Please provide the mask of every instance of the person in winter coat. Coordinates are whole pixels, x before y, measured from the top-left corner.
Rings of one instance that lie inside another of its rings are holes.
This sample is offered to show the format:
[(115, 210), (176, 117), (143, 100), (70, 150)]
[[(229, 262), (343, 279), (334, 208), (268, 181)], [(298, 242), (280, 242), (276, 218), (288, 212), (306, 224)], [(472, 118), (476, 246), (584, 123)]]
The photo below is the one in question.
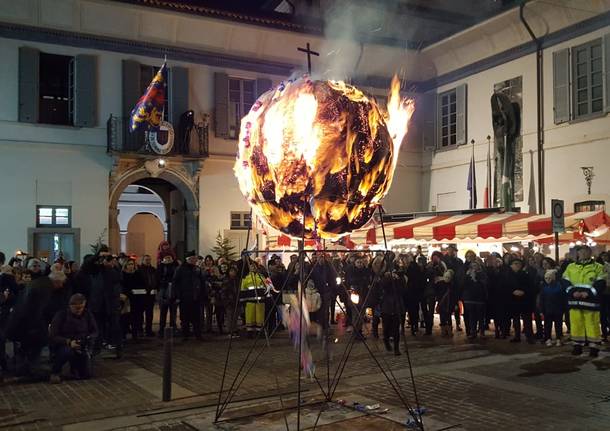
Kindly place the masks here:
[(463, 282), (462, 299), (464, 306), (464, 314), (467, 337), (472, 340), (476, 338), (478, 334), (484, 335), (485, 325), (485, 306), (488, 294), (486, 283), (486, 277), (478, 261), (472, 261), (469, 265)]
[(2, 375), (7, 372), (6, 347), (6, 326), (11, 312), (17, 301), (18, 289), (17, 283), (13, 274), (13, 268), (7, 265), (3, 265), (0, 269), (0, 380), (2, 379)]
[(419, 326), (419, 316), (420, 304), (422, 303), (424, 290), (427, 282), (426, 275), (426, 266), (427, 260), (425, 256), (418, 256), (417, 262), (411, 261), (408, 266), (406, 272), (407, 281), (406, 302), (406, 306), (408, 313), (410, 326), (412, 335), (417, 335)]
[[(385, 347), (387, 351), (394, 351), (395, 356), (401, 354), (399, 347), (400, 337), (400, 316), (404, 314), (404, 310), (403, 303), (399, 286), (401, 282), (400, 277), (397, 273), (384, 269), (379, 283), (379, 287), (381, 291), (381, 317), (383, 324), (383, 338)], [(393, 341), (393, 347), (390, 343), (390, 337)]]
[(552, 346), (553, 342), (551, 338), (551, 333), (553, 325), (555, 326), (556, 343), (558, 347), (562, 345), (561, 341), (563, 334), (562, 328), (563, 326), (563, 315), (567, 307), (567, 299), (564, 285), (561, 280), (557, 280), (557, 270), (551, 269), (546, 271), (544, 278), (544, 283), (540, 295), (540, 310), (544, 316), (545, 342), (548, 347)]
[(173, 278), (178, 265), (173, 259), (172, 255), (166, 254), (160, 265), (158, 265), (156, 272), (156, 277), (158, 281), (158, 289), (157, 298), (160, 310), (159, 323), (159, 338), (163, 338), (167, 320), (168, 312), (169, 314), (169, 327), (176, 328), (177, 307), (175, 287), (173, 285)]
[(131, 331), (132, 339), (136, 339), (143, 335), (143, 324), (144, 320), (143, 316), (145, 308), (147, 294), (144, 279), (141, 273), (136, 270), (136, 264), (134, 259), (127, 259), (123, 265), (122, 274), (122, 293), (128, 297), (131, 309), (130, 314)]
[(179, 303), (182, 330), (184, 342), (190, 337), (190, 327), (193, 326), (193, 332), (197, 340), (202, 340), (201, 330), (202, 322), (201, 320), (202, 298), (205, 293), (205, 287), (206, 279), (197, 265), (197, 254), (193, 251), (188, 253), (185, 261), (175, 272), (172, 284), (176, 292), (176, 298)]
[(152, 260), (149, 255), (145, 255), (142, 257), (141, 264), (136, 271), (140, 273), (144, 283), (143, 284), (146, 293), (144, 297), (143, 308), (145, 323), (145, 335), (148, 337), (152, 337), (155, 335), (152, 328), (155, 300), (158, 288), (158, 282), (156, 270), (152, 265)]
[(569, 265), (562, 276), (571, 284), (567, 289), (571, 328), (571, 337), (574, 342), (573, 354), (578, 355), (582, 354), (584, 344), (588, 341), (590, 357), (598, 357), (601, 339), (600, 318), (600, 309), (601, 295), (606, 288), (607, 274), (603, 265), (594, 261), (591, 257), (591, 249), (587, 246), (582, 246), (577, 250), (578, 261)]
[(523, 269), (523, 260), (516, 258), (511, 261), (510, 270), (506, 272), (506, 287), (511, 294), (510, 310), (515, 334), (511, 342), (521, 342), (521, 320), (523, 320), (524, 332), (528, 342), (532, 344), (535, 343), (533, 335), (532, 319), (531, 317), (534, 310), (535, 296), (528, 276)]
[(26, 375), (31, 375), (37, 365), (42, 350), (48, 343), (48, 323), (45, 317), (45, 310), (53, 289), (61, 287), (65, 281), (66, 277), (62, 271), (53, 271), (47, 276), (40, 276), (29, 284), (11, 314), (7, 323), (6, 338), (20, 343), (25, 361), (22, 372)]
[(54, 355), (50, 383), (61, 383), (61, 371), (64, 364), (69, 361), (73, 375), (80, 379), (87, 379), (91, 377), (90, 343), (98, 336), (98, 331), (94, 317), (86, 308), (86, 300), (83, 294), (74, 294), (69, 300), (69, 306), (55, 314), (49, 329), (50, 345)]
[[(44, 308), (43, 314), (46, 325), (48, 326), (57, 312), (66, 309), (70, 298), (72, 294), (70, 280), (67, 274), (66, 279), (62, 284), (54, 283), (48, 299), (48, 301)], [(59, 264), (54, 264), (51, 269), (52, 272), (62, 272), (62, 266)]]
[(371, 300), (369, 292), (372, 279), (372, 270), (366, 266), (365, 261), (360, 255), (354, 261), (354, 266), (349, 266), (346, 270), (346, 284), (357, 300), (351, 301), (352, 305), (352, 314), (351, 319), (354, 330), (358, 339), (363, 339), (362, 327), (365, 310), (371, 304)]
[(159, 244), (157, 254), (157, 266), (162, 262), (165, 256), (171, 256), (172, 260), (175, 261), (177, 260), (175, 251), (172, 249), (170, 243), (167, 241), (163, 241)]
[(512, 294), (505, 287), (505, 275), (508, 269), (503, 264), (501, 257), (496, 254), (492, 254), (486, 259), (487, 287), (488, 296), (487, 307), (487, 312), (488, 318), (493, 319), (494, 323), (495, 339), (506, 339), (510, 333), (510, 317), (509, 306)]
[[(454, 274), (449, 287), (449, 292), (450, 296), (447, 298), (448, 306), (452, 307), (452, 309), (456, 324), (456, 330), (460, 332), (462, 331), (461, 324), (461, 319), (458, 298), (460, 297), (465, 275), (466, 267), (465, 263), (456, 255), (458, 251), (456, 245), (449, 245), (447, 252), (442, 258), (447, 268), (452, 270)], [(475, 254), (471, 250), (470, 253)]]
[(265, 305), (264, 301), (266, 289), (265, 279), (260, 273), (257, 264), (250, 264), (248, 275), (243, 278), (240, 289), (241, 291), (240, 297), (245, 301), (245, 324), (249, 336), (253, 336), (254, 332), (262, 330), (265, 320)]
[[(236, 301), (239, 294), (241, 283), (239, 279), (238, 268), (235, 266), (231, 266), (228, 271), (227, 276), (223, 282), (220, 298), (220, 301), (225, 311), (225, 319), (227, 330), (230, 335), (235, 337), (239, 335), (237, 328), (237, 318), (239, 314), (239, 310), (236, 310)], [(237, 304), (237, 305), (239, 309), (239, 304)]]

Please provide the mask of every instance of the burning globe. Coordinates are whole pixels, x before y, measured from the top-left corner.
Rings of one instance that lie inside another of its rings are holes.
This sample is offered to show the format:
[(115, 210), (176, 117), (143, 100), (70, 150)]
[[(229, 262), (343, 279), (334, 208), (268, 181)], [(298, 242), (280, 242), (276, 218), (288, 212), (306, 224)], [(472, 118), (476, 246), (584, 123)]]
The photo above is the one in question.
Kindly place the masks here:
[(271, 226), (288, 235), (295, 237), (335, 239), (363, 226), (369, 221), (381, 199), (385, 196), (391, 185), (401, 143), (407, 132), (408, 123), (414, 109), (413, 101), (399, 97), (400, 83), (396, 77), (393, 81), (386, 112), (382, 112), (375, 101), (357, 88), (340, 81), (321, 81), (303, 77), (283, 82), (278, 87), (261, 95), (241, 122), (238, 156), (234, 168), (240, 189), (258, 217)]

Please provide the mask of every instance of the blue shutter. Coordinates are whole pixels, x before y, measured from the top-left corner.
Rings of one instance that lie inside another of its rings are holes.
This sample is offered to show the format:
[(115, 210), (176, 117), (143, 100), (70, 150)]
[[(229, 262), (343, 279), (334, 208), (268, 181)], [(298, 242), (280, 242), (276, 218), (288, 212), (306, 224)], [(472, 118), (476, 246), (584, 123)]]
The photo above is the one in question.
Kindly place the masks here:
[(189, 78), (188, 69), (183, 67), (172, 67), (170, 70), (170, 79), (169, 100), (171, 108), (171, 122), (176, 129), (179, 125), (180, 121), (180, 116), (189, 109)]
[(133, 60), (122, 60), (122, 92), (123, 112), (123, 116), (128, 118), (133, 108), (141, 96), (140, 84), (141, 76), (140, 63)]
[(606, 78), (606, 82), (604, 84), (606, 87), (606, 99), (604, 107), (604, 112), (610, 112), (610, 32), (604, 36), (604, 40), (602, 44), (604, 48), (604, 65)]
[(561, 50), (553, 52), (553, 100), (554, 122), (556, 124), (564, 123), (570, 120), (570, 88), (569, 84), (570, 74), (570, 54), (569, 47)]
[(19, 78), (18, 83), (19, 87), (18, 96), (18, 102), (19, 106), (18, 113), (18, 121), (22, 122), (37, 123), (39, 112), (39, 50), (28, 47), (19, 47)]
[(225, 73), (216, 72), (214, 75), (215, 108), (214, 113), (215, 135), (222, 138), (229, 138), (229, 94), (228, 75)]
[(423, 151), (435, 151), (437, 144), (437, 137), (438, 133), (437, 128), (437, 117), (438, 113), (437, 102), (438, 95), (435, 93), (428, 93), (423, 95), (422, 100), (422, 112), (423, 122), (422, 135)]
[(73, 125), (79, 127), (93, 127), (96, 125), (97, 109), (97, 57), (89, 55), (77, 55), (74, 59), (74, 83), (72, 96), (74, 101), (73, 116)]
[(466, 84), (462, 84), (456, 88), (456, 145), (463, 145), (467, 143), (467, 88)]

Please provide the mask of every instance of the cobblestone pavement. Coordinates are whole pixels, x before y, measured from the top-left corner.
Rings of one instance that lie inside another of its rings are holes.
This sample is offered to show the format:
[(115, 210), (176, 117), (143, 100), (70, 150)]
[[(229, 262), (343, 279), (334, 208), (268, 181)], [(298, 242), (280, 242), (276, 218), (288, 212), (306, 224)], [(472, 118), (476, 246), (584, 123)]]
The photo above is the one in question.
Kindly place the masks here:
[[(278, 333), (267, 345), (264, 339), (259, 340), (244, 368), (252, 367), (233, 398), (236, 403), (228, 407), (222, 418), (235, 418), (216, 426), (212, 424), (227, 351), (228, 339), (210, 335), (204, 342), (175, 340), (173, 362), (174, 401), (167, 403), (160, 402), (163, 350), (159, 339), (146, 339), (127, 346), (123, 360), (97, 358), (96, 378), (89, 381), (65, 381), (57, 386), (46, 382), (26, 383), (8, 379), (0, 387), (0, 430), (58, 429), (91, 431), (105, 429), (152, 430), (200, 430), (285, 429), (283, 407), (296, 406), (295, 393), (297, 382), (296, 354), (285, 333)], [(501, 430), (515, 429), (560, 430), (607, 430), (610, 425), (610, 352), (595, 360), (571, 356), (569, 346), (548, 348), (541, 345), (513, 344), (490, 337), (468, 344), (461, 333), (452, 339), (433, 337), (408, 337), (409, 357), (412, 363), (419, 404), (428, 410), (424, 416), (426, 429)], [(334, 400), (345, 399), (348, 407), (354, 401), (380, 404), (380, 409), (390, 409), (383, 417), (367, 416), (336, 404), (329, 406), (321, 416), (318, 429), (400, 429), (408, 415), (392, 386), (397, 387), (410, 406), (416, 406), (406, 353), (398, 357), (386, 353), (378, 340), (369, 337), (367, 344), (377, 360), (377, 365), (363, 343), (355, 343)], [(349, 334), (333, 334), (326, 351), (318, 340), (311, 343), (320, 385), (327, 390), (328, 377), (336, 374)], [(246, 338), (234, 339), (224, 388), (233, 382), (254, 341)], [(323, 399), (318, 383), (304, 377), (301, 381), (305, 401), (309, 403), (304, 427), (312, 426)], [(295, 430), (295, 412), (292, 408), (285, 417)], [(386, 370), (387, 379), (380, 370), (379, 366)], [(275, 395), (279, 392), (283, 394), (282, 401)]]

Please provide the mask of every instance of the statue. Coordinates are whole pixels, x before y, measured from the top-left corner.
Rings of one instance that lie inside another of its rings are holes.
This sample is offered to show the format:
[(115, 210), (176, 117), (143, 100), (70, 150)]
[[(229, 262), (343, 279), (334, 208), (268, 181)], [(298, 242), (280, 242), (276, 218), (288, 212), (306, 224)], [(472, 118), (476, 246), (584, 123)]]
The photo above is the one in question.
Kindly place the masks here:
[(515, 180), (515, 157), (516, 141), (520, 131), (520, 108), (518, 103), (512, 102), (506, 94), (499, 92), (495, 92), (491, 97), (492, 115), (492, 123), (494, 132), (495, 146), (495, 176), (494, 183), (498, 186), (498, 179), (501, 178), (499, 190), (497, 186), (494, 189), (494, 202), (499, 202), (501, 207), (508, 211), (512, 210), (514, 206), (515, 196), (514, 184)]

